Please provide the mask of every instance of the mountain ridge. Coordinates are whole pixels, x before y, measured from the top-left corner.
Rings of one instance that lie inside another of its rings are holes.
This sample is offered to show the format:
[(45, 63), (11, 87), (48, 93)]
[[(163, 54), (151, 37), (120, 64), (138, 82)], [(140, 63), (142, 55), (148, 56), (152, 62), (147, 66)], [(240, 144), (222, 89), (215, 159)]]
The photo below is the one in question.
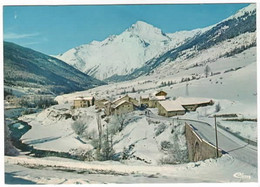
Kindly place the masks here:
[(70, 50), (56, 57), (64, 61), (82, 71), (90, 75), (102, 80), (106, 79), (114, 75), (126, 75), (132, 73), (134, 69), (142, 67), (145, 62), (155, 57), (164, 51), (169, 50), (169, 49), (180, 45), (188, 38), (203, 31), (203, 29), (197, 29), (194, 31), (184, 31), (185, 35), (181, 37), (181, 32), (175, 33), (179, 35), (178, 40), (173, 33), (173, 35), (166, 34), (160, 29), (142, 21), (137, 21), (119, 35), (112, 35), (100, 42), (96, 41), (93, 41), (89, 44), (84, 44)]
[(64, 93), (68, 93), (74, 91), (79, 91), (84, 89), (88, 89), (105, 83), (89, 76), (76, 69), (64, 62), (60, 60), (28, 48), (23, 47), (13, 43), (4, 41), (4, 81), (6, 86), (17, 86), (39, 88), (39, 87), (43, 88), (47, 92), (51, 92), (57, 94)]
[(209, 48), (225, 40), (233, 38), (246, 32), (254, 32), (256, 29), (255, 4), (250, 4), (250, 5), (240, 10), (235, 14), (213, 25), (200, 29), (196, 29), (189, 31), (181, 31), (173, 33), (165, 33), (160, 29), (142, 21), (138, 21), (119, 35), (113, 35), (100, 42), (95, 41), (72, 49), (57, 57), (80, 70), (99, 79), (104, 80), (109, 82), (129, 80), (148, 74), (166, 61), (173, 61), (188, 50), (193, 51), (192, 55), (196, 55), (196, 51), (201, 51)]

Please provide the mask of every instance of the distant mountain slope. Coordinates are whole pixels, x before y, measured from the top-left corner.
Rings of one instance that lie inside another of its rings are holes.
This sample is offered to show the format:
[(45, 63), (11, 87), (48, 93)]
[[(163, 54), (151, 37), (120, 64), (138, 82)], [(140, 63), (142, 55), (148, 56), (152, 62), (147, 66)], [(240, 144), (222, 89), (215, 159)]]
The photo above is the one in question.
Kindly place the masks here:
[[(140, 77), (140, 76), (149, 74), (154, 72), (158, 67), (161, 68), (164, 66), (171, 70), (167, 64), (172, 64), (177, 62), (181, 62), (190, 58), (193, 58), (202, 53), (205, 52), (212, 47), (217, 45), (223, 42), (229, 47), (223, 46), (219, 53), (215, 58), (219, 58), (225, 56), (231, 56), (235, 54), (239, 53), (251, 47), (256, 46), (256, 37), (255, 33), (256, 29), (256, 4), (252, 4), (240, 10), (234, 15), (213, 26), (213, 27), (203, 33), (199, 35), (194, 35), (194, 37), (190, 39), (181, 45), (173, 48), (146, 62), (145, 65), (140, 68), (134, 70), (131, 74), (120, 76), (115, 75), (106, 81), (119, 81), (128, 80)], [(208, 56), (208, 61), (212, 59), (212, 56)], [(234, 39), (236, 41), (229, 42)]]
[(83, 73), (62, 61), (31, 49), (20, 46), (13, 43), (4, 42), (4, 83), (7, 87), (12, 85), (17, 86), (37, 88), (41, 88), (46, 91), (52, 92), (56, 94), (62, 93), (68, 93), (70, 92), (88, 89), (105, 83), (89, 76)]
[(169, 49), (177, 47), (181, 45), (188, 39), (205, 32), (208, 28), (204, 29), (198, 29), (191, 31), (184, 31), (168, 34), (163, 33), (160, 29), (153, 26), (142, 21), (138, 21), (119, 35), (113, 35), (101, 42), (95, 41), (89, 44), (82, 45), (57, 56), (57, 57), (83, 72), (102, 80), (109, 78), (116, 75), (127, 75), (132, 73), (136, 68), (140, 68), (144, 65), (146, 61), (150, 60), (163, 52), (168, 51)]

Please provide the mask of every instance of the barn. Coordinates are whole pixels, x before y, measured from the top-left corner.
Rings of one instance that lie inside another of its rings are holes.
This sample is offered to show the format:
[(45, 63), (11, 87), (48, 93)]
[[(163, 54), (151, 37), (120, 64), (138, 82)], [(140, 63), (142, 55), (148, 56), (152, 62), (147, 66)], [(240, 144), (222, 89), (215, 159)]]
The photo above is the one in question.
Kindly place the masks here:
[(170, 100), (165, 100), (167, 101), (159, 101), (157, 106), (158, 110), (158, 115), (169, 117), (180, 115), (184, 115), (185, 113), (185, 109), (179, 102)]

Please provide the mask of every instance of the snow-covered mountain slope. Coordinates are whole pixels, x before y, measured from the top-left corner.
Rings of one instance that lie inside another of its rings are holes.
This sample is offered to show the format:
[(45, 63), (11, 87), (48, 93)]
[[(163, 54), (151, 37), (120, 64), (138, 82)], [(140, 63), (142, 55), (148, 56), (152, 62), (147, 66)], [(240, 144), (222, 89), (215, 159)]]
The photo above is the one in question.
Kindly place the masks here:
[(231, 20), (234, 19), (240, 19), (240, 17), (244, 17), (245, 15), (247, 16), (254, 15), (256, 12), (256, 4), (250, 4), (250, 5), (246, 7), (239, 10), (236, 14), (231, 16), (224, 20), (225, 21)]
[[(169, 63), (173, 64), (179, 61), (181, 62), (184, 60), (191, 59), (208, 50), (215, 47), (217, 45), (225, 43), (227, 45), (223, 45), (222, 53), (217, 56), (214, 55), (215, 59), (223, 57), (223, 55), (232, 56), (241, 52), (251, 47), (256, 46), (256, 39), (255, 35), (256, 29), (256, 4), (252, 4), (239, 11), (234, 15), (213, 26), (208, 30), (200, 35), (196, 35), (191, 39), (179, 46), (171, 49), (150, 60), (146, 62), (144, 66), (135, 70), (130, 74), (126, 76), (117, 77), (117, 80), (128, 80), (152, 73), (157, 67), (164, 66)], [(243, 43), (238, 39), (243, 37), (243, 41), (247, 42)], [(239, 38), (234, 42), (229, 42), (235, 38)], [(211, 56), (205, 53), (210, 60)], [(170, 71), (175, 69), (169, 69)]]
[(4, 42), (4, 81), (5, 87), (10, 86), (12, 90), (15, 85), (16, 95), (32, 94), (32, 92), (40, 93), (49, 93), (54, 94), (67, 93), (75, 91), (83, 90), (87, 89), (104, 84), (103, 82), (85, 74), (64, 62), (55, 58), (49, 56), (25, 47), (20, 46), (13, 43)]
[(170, 49), (182, 45), (186, 40), (202, 33), (210, 28), (198, 29), (191, 31), (184, 31), (168, 34), (163, 33), (160, 29), (141, 21), (138, 21), (129, 28), (119, 35), (114, 35), (100, 42), (94, 41), (89, 44), (82, 45), (57, 56), (56, 57), (66, 62), (83, 72), (102, 80), (110, 77), (114, 75), (127, 75), (133, 72), (134, 69), (142, 67), (145, 62)]
[[(203, 66), (207, 65), (211, 66), (211, 63), (215, 61), (224, 57), (235, 57), (235, 54), (238, 54), (245, 50), (250, 48), (255, 45), (256, 41), (256, 32), (247, 32), (245, 33), (237, 36), (231, 39), (225, 40), (207, 49), (199, 50), (200, 51), (195, 50), (191, 50), (189, 49), (182, 52), (183, 54), (175, 60), (173, 61), (167, 61), (162, 64), (151, 73), (150, 75), (172, 75), (177, 73), (183, 70), (187, 70), (198, 66)], [(192, 58), (188, 57), (192, 56)]]

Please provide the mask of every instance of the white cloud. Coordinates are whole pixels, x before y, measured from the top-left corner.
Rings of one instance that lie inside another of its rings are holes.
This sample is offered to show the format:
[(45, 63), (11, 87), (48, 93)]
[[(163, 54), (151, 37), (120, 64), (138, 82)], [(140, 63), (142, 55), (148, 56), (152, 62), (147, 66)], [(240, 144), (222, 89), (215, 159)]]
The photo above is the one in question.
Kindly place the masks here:
[(4, 33), (4, 39), (19, 39), (28, 38), (36, 36), (40, 35), (38, 34), (40, 33), (36, 33), (24, 34), (10, 33), (9, 33)]

